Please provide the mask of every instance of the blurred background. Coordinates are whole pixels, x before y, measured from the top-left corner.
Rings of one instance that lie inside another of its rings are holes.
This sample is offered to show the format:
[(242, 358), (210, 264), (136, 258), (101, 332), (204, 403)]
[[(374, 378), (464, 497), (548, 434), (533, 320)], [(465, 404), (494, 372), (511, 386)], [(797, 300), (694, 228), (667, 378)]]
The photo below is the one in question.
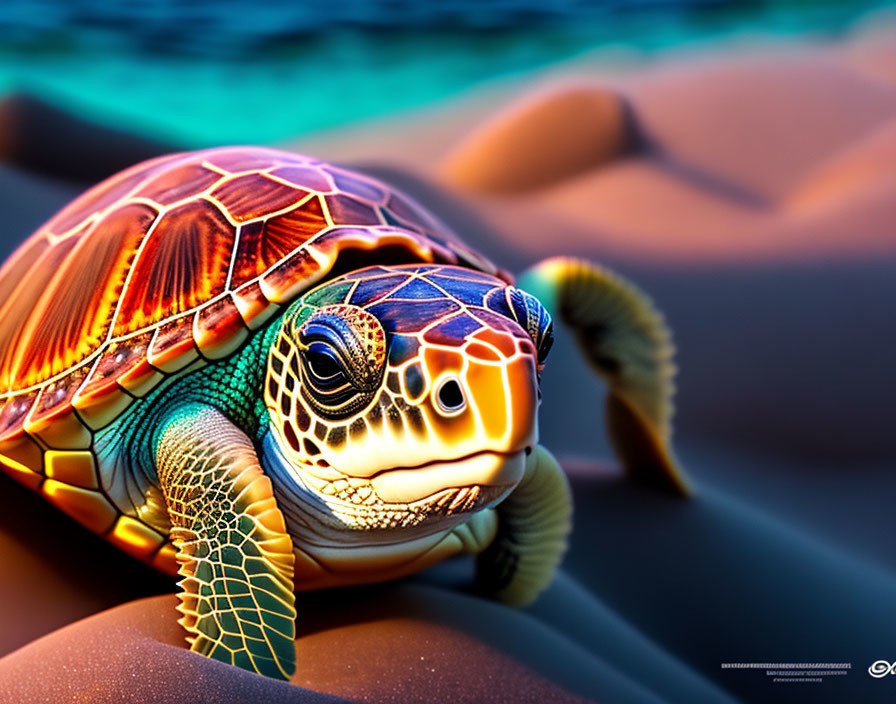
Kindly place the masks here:
[(795, 37), (836, 38), (892, 4), (878, 0), (612, 0), (598, 3), (576, 0), (549, 2), (518, 0), (424, 2), (420, 0), (312, 0), (285, 5), (245, 0), (181, 3), (170, 1), (112, 4), (98, 0), (7, 0), (0, 8), (0, 91), (29, 93), (108, 125), (127, 125), (138, 133), (194, 147), (231, 143), (269, 143), (450, 99), (485, 84), (516, 79), (552, 64), (594, 54), (609, 62), (626, 63), (684, 47), (691, 49), (726, 42), (781, 42)]
[[(575, 646), (669, 701), (892, 701), (891, 689), (865, 672), (873, 660), (896, 657), (896, 556), (889, 541), (896, 481), (896, 323), (896, 3), (864, 0), (669, 0), (434, 2), (413, 0), (271, 3), (256, 1), (106, 3), (99, 0), (5, 0), (0, 12), (0, 259), (84, 189), (117, 170), (159, 153), (225, 144), (274, 144), (358, 168), (406, 191), (502, 266), (517, 272), (543, 257), (565, 252), (602, 262), (638, 283), (665, 314), (678, 348), (675, 449), (699, 492), (685, 504), (622, 480), (602, 425), (602, 388), (561, 329), (543, 378), (542, 439), (560, 458), (575, 485), (576, 523), (562, 585), (530, 613)], [(8, 478), (0, 476), (0, 602), (11, 625), (0, 632), (0, 655), (86, 615), (174, 586), (86, 532)], [(773, 685), (761, 672), (720, 671), (720, 662), (852, 662), (852, 674), (812, 689)], [(539, 655), (527, 664), (585, 696), (607, 702), (604, 674), (568, 679)]]

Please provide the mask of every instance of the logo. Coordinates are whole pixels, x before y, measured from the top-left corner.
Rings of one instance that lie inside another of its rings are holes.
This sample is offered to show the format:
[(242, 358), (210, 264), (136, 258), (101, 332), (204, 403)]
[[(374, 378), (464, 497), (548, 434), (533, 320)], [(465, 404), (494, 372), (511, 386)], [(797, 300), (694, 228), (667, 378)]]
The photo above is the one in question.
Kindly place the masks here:
[(877, 660), (868, 669), (869, 674), (873, 677), (878, 678), (882, 678), (888, 675), (896, 675), (896, 661), (890, 663), (884, 660)]

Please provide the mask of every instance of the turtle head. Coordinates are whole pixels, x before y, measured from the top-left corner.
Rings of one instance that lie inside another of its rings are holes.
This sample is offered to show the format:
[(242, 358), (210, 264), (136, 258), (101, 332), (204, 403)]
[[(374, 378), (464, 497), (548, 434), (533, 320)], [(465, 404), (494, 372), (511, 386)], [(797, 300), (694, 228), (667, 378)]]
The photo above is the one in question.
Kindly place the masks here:
[(538, 374), (551, 344), (551, 317), (534, 297), (494, 277), (451, 266), (374, 266), (331, 280), (305, 295), (287, 310), (269, 354), (264, 397), (270, 418), (266, 462), (293, 482), (293, 492), (325, 512), (341, 528), (365, 530), (406, 528), (423, 524), (445, 524), (444, 520), (494, 505), (514, 488), (524, 474), (527, 458), (537, 441)]

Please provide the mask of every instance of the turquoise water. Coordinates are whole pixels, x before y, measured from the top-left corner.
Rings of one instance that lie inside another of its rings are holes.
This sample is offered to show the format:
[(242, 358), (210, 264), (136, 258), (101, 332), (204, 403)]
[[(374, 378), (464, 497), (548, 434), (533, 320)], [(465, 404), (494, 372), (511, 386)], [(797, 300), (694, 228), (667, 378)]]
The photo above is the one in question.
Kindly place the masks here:
[(198, 18), (191, 34), (162, 13), (138, 32), (118, 15), (115, 23), (80, 20), (66, 13), (31, 15), (20, 6), (18, 16), (0, 9), (0, 91), (27, 90), (102, 121), (193, 146), (227, 143), (266, 143), (437, 102), (489, 81), (521, 74), (610, 44), (648, 53), (748, 32), (779, 37), (805, 33), (836, 35), (880, 2), (778, 2), (766, 3), (641, 3), (654, 9), (604, 14), (573, 14), (573, 21), (539, 20), (496, 22), (486, 26), (441, 29), (427, 16), (419, 29), (373, 26), (356, 21), (350, 26), (324, 25), (313, 31), (277, 28), (270, 16), (242, 26), (238, 16), (223, 31), (220, 19)]

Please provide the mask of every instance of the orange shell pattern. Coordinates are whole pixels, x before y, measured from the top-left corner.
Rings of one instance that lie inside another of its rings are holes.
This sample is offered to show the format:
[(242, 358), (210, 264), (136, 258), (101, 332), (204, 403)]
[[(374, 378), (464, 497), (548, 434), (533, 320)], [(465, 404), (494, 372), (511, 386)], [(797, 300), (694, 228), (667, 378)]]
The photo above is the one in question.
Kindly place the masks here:
[[(494, 274), (496, 269), (408, 199), (376, 181), (304, 156), (271, 149), (236, 147), (165, 156), (135, 166), (90, 189), (30, 237), (0, 269), (0, 462), (11, 475), (42, 493), (81, 522), (139, 556), (144, 541), (157, 551), (158, 536), (142, 535), (146, 524), (119, 514), (111, 504), (105, 512), (96, 508), (102, 485), (92, 450), (93, 432), (109, 423), (166, 377), (199, 360), (215, 360), (229, 355), (277, 310), (326, 276), (337, 260), (370, 263), (397, 255), (414, 261), (460, 263)], [(364, 259), (346, 256), (352, 249)]]

